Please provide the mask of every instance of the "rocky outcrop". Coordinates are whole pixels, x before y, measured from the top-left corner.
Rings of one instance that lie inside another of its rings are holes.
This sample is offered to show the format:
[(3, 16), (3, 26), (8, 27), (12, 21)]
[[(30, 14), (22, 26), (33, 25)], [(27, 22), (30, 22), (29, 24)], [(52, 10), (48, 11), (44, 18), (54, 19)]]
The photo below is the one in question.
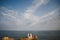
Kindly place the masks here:
[(20, 38), (18, 39), (21, 40), (38, 40), (38, 36), (36, 35), (28, 34), (28, 37)]
[(14, 38), (4, 37), (3, 36), (2, 40), (14, 40)]

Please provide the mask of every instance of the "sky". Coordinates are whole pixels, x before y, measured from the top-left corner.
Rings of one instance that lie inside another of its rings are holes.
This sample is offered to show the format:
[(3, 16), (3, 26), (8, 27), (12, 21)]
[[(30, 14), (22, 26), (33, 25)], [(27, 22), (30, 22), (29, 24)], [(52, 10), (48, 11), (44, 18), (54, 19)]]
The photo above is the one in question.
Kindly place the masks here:
[(50, 30), (60, 30), (60, 0), (0, 0), (0, 30), (10, 30), (23, 31), (44, 31), (47, 30), (45, 31)]

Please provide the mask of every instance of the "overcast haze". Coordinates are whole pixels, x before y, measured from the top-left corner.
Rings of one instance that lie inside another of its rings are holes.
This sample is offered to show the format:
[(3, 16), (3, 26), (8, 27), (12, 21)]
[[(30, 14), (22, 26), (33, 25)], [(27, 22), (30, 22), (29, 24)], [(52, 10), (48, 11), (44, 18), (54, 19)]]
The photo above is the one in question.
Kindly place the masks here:
[(15, 30), (20, 31), (24, 30), (25, 31), (31, 30), (34, 31), (32, 30), (36, 31), (36, 30), (40, 31), (45, 30), (60, 30), (60, 0), (0, 0), (0, 30)]

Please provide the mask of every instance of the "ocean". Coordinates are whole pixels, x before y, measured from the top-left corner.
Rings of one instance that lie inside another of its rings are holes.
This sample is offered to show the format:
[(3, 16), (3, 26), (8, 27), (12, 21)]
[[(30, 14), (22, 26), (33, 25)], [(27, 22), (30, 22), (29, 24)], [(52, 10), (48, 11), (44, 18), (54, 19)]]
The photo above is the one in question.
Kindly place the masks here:
[(14, 39), (14, 40), (18, 40), (18, 38), (25, 37), (26, 37), (28, 33), (32, 33), (34, 35), (38, 35), (38, 40), (60, 40), (60, 31), (4, 31), (0, 30), (0, 40), (2, 40), (2, 37), (6, 36), (11, 37), (15, 38)]

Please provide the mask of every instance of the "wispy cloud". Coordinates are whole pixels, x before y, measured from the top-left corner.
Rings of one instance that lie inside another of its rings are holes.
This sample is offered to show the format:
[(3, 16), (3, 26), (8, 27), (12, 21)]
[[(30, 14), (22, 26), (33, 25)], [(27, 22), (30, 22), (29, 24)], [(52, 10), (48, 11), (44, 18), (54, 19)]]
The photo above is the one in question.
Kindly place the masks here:
[[(34, 15), (34, 14), (38, 8), (42, 6), (43, 5), (45, 5), (50, 1), (46, 0), (34, 0), (32, 4), (33, 5), (31, 5), (27, 8), (28, 9), (24, 11), (26, 12), (22, 13), (24, 14), (20, 16), (18, 12), (19, 11), (14, 10), (10, 10), (10, 9), (4, 7), (0, 7), (1, 12), (0, 10), (1, 13), (4, 17), (1, 19), (6, 19), (6, 20), (2, 20), (2, 22), (0, 24), (2, 23), (3, 24), (6, 26), (9, 26), (8, 30), (54, 30), (57, 28), (58, 29), (57, 27), (59, 27), (59, 23), (60, 23), (58, 19), (57, 19), (59, 12), (58, 13), (59, 9), (60, 8), (57, 8), (49, 12), (46, 12), (46, 14), (42, 16), (38, 16)], [(9, 21), (6, 21), (7, 19)], [(2, 28), (3, 29), (6, 27)], [(9, 29), (9, 28), (10, 28), (11, 29)], [(47, 29), (47, 28), (48, 28), (49, 29)], [(6, 29), (5, 28), (5, 30), (6, 30)]]
[(42, 6), (42, 5), (46, 5), (49, 1), (50, 0), (33, 0), (35, 1), (31, 4), (33, 5), (30, 5), (27, 9), (26, 11), (25, 9), (24, 15), (23, 15), (25, 19), (29, 20), (29, 22), (32, 22), (30, 25), (34, 24), (39, 21), (40, 17), (39, 16), (35, 16), (34, 14), (38, 8)]
[(33, 14), (39, 7), (48, 3), (50, 1), (48, 0), (33, 0), (35, 1), (31, 4), (33, 5), (30, 5), (27, 9), (26, 11), (25, 9), (24, 16), (25, 18), (29, 19)]
[[(34, 29), (39, 29), (40, 30), (42, 28), (39, 27), (44, 27), (42, 29), (44, 29), (45, 31), (47, 28), (50, 29), (47, 27), (50, 27), (51, 30), (51, 27), (53, 31), (56, 27), (57, 25), (57, 29), (59, 27), (59, 23), (60, 23), (58, 18), (59, 12), (58, 13), (59, 9), (59, 8), (56, 9), (50, 12), (48, 12), (44, 15), (39, 17), (40, 18), (36, 20), (39, 20), (31, 25), (34, 27), (37, 27)], [(46, 28), (45, 30), (44, 28)], [(53, 22), (52, 23), (52, 21), (53, 21)], [(47, 24), (46, 25), (46, 23), (47, 23)], [(55, 27), (55, 28), (54, 29), (54, 27)], [(49, 25), (49, 26), (48, 26), (48, 25)]]

